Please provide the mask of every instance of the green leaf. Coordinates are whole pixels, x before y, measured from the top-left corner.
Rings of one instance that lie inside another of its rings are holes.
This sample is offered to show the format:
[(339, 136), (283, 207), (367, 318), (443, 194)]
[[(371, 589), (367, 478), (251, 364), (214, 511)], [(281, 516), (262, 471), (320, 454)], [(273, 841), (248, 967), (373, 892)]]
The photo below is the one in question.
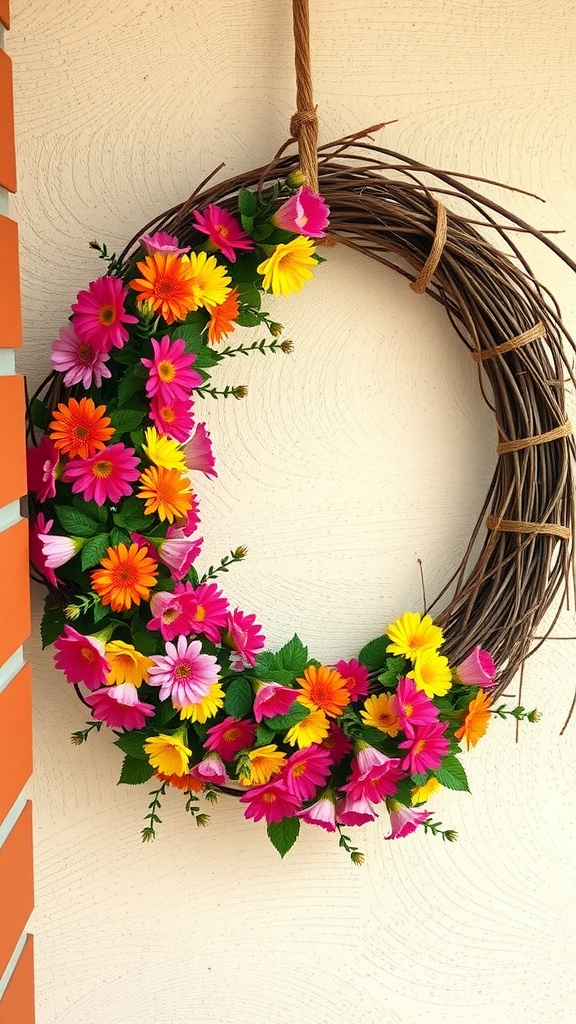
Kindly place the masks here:
[(245, 216), (252, 217), (256, 214), (258, 208), (258, 204), (256, 195), (247, 189), (239, 189), (237, 200), (238, 202), (238, 209), (241, 215)]
[(44, 402), (37, 398), (32, 402), (31, 409), (31, 418), (34, 425), (42, 430), (46, 430), (48, 426), (49, 418), (48, 410)]
[(178, 712), (173, 706), (170, 699), (165, 700), (160, 702), (153, 720), (154, 720), (155, 725), (165, 725), (173, 719)]
[(292, 672), (295, 677), (303, 673), (308, 661), (308, 649), (303, 644), (299, 637), (295, 634), (293, 638), (278, 651), (276, 655), (278, 662), (277, 667)]
[(117, 435), (121, 435), (137, 429), (140, 425), (146, 414), (146, 409), (122, 408), (111, 411), (111, 421)]
[(432, 773), (441, 785), (453, 790), (465, 791), (469, 792), (469, 788), (466, 773), (464, 767), (455, 755), (450, 754), (444, 758), (440, 767)]
[(224, 703), (224, 707), (227, 714), (235, 718), (240, 719), (249, 713), (253, 704), (253, 695), (252, 688), (246, 679), (242, 677), (238, 677), (229, 684), (227, 689)]
[(126, 754), (130, 755), (131, 758), (136, 758), (140, 760), (148, 760), (147, 755), (143, 748), (146, 737), (139, 732), (129, 731), (124, 734), (114, 741), (115, 745)]
[(385, 687), (389, 687), (394, 688), (397, 684), (399, 678), (405, 674), (409, 667), (409, 662), (402, 657), (388, 657), (386, 663), (386, 670), (378, 678), (379, 682)]
[(292, 848), (298, 837), (300, 829), (300, 821), (298, 817), (283, 818), (280, 822), (270, 822), (267, 827), (267, 833), (270, 840), (279, 853), (282, 858)]
[(110, 533), (110, 542), (111, 546), (115, 547), (122, 543), (129, 546), (131, 542), (130, 537), (128, 532), (115, 526)]
[[(140, 391), (144, 392), (144, 386), (142, 378), (136, 371), (137, 367), (131, 367), (125, 374), (118, 388), (118, 405), (121, 407), (135, 394)], [(148, 373), (147, 369), (140, 364), (141, 369)]]
[(250, 234), (253, 230), (254, 224), (254, 219), (253, 217), (242, 214), (241, 219), (242, 226), (246, 232)]
[(152, 632), (145, 629), (133, 632), (132, 637), (133, 644), (136, 648), (138, 652), (145, 656), (149, 656), (157, 652), (158, 641)]
[(283, 685), (290, 685), (294, 680), (294, 674), (288, 670), (282, 669), (270, 669), (266, 671), (261, 671), (257, 674), (259, 679), (264, 682), (274, 682)]
[(148, 762), (131, 756), (127, 754), (124, 759), (119, 779), (117, 784), (123, 784), (134, 785), (141, 784), (149, 780), (153, 776), (154, 772), (152, 765)]
[(97, 564), (104, 556), (110, 543), (110, 537), (108, 533), (101, 533), (86, 541), (81, 553), (81, 559), (82, 569), (85, 570)]
[(278, 715), (267, 719), (266, 722), (269, 728), (275, 732), (281, 731), (283, 732), (291, 728), (310, 714), (310, 710), (296, 700), (289, 711), (284, 715)]
[(110, 610), (109, 606), (105, 606), (98, 600), (93, 606), (93, 616), (95, 625), (101, 621), (101, 620), (107, 616)]
[(209, 368), (215, 366), (224, 357), (218, 352), (208, 347), (204, 336), (200, 334), (196, 325), (186, 325), (182, 326), (174, 337), (181, 338), (185, 343), (185, 349), (187, 353), (195, 354), (196, 358), (193, 365), (194, 369)]
[(93, 501), (87, 501), (78, 494), (73, 499), (72, 505), (84, 514), (88, 516), (100, 525), (104, 525), (108, 518), (108, 509), (104, 506), (99, 506)]
[(367, 667), (370, 671), (374, 671), (384, 667), (386, 663), (387, 653), (386, 649), (390, 642), (389, 638), (384, 635), (376, 638), (370, 641), (363, 647), (358, 656), (359, 662)]
[(426, 773), (416, 773), (411, 776), (411, 778), (415, 786), (419, 787), (424, 785), (426, 782), (428, 777)]
[(139, 532), (146, 530), (150, 527), (151, 521), (150, 516), (146, 516), (144, 512), (144, 504), (142, 500), (136, 497), (129, 497), (123, 503), (119, 511), (113, 515), (113, 520), (115, 525), (130, 532), (132, 531)]
[(45, 603), (45, 608), (40, 628), (42, 643), (42, 648), (44, 649), (55, 641), (64, 630), (65, 622), (65, 618), (63, 610), (57, 607), (51, 607), (48, 605), (49, 597)]
[(248, 309), (242, 309), (239, 314), (236, 320), (236, 324), (241, 327), (253, 327), (258, 326), (261, 322), (261, 317), (259, 314), (255, 313)]
[(89, 538), (93, 537), (100, 532), (100, 525), (84, 512), (72, 506), (56, 506), (55, 510), (61, 525), (68, 535)]
[(257, 728), (254, 744), (257, 747), (264, 746), (272, 742), (273, 742), (275, 734), (273, 730), (269, 729), (267, 723), (261, 722)]
[(267, 222), (262, 223), (257, 223), (254, 228), (252, 235), (253, 239), (257, 242), (266, 240), (272, 233), (274, 229), (273, 225)]
[(239, 293), (242, 305), (245, 305), (252, 309), (256, 310), (260, 309), (261, 303), (261, 294), (258, 288), (249, 282), (239, 284), (237, 289)]

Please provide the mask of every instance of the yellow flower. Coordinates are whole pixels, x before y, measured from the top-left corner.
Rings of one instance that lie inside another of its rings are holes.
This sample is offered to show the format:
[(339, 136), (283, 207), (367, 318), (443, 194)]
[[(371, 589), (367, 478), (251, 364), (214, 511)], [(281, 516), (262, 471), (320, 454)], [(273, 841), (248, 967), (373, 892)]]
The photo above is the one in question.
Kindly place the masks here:
[(264, 275), (263, 288), (267, 291), (272, 291), (273, 295), (286, 295), (300, 290), (303, 284), (313, 276), (310, 268), (316, 265), (314, 244), (312, 240), (303, 236), (298, 236), (289, 242), (278, 244), (270, 256), (257, 267), (257, 273)]
[(144, 682), (148, 682), (148, 673), (153, 664), (152, 660), (138, 652), (133, 645), (118, 640), (107, 642), (105, 650), (105, 655), (110, 665), (110, 671), (107, 677), (107, 685), (128, 683), (138, 687)]
[(226, 274), (226, 268), (218, 264), (215, 256), (208, 256), (205, 252), (191, 253), (182, 257), (182, 264), (189, 266), (191, 280), (196, 287), (196, 300), (199, 306), (203, 306), (208, 309), (223, 304), (231, 290), (229, 286), (232, 278)]
[(145, 743), (145, 750), (148, 755), (150, 764), (158, 771), (165, 775), (173, 775), (182, 776), (188, 772), (189, 764), (189, 758), (192, 752), (183, 742), (183, 732), (172, 735), (161, 734), (157, 736), (148, 738)]
[(477, 742), (485, 733), (487, 729), (491, 715), (490, 706), (492, 699), (490, 693), (480, 690), (468, 706), (468, 710), (462, 726), (454, 734), (457, 739), (466, 741), (468, 751), (471, 746), (476, 746)]
[(179, 708), (181, 720), (190, 720), (194, 722), (204, 723), (209, 718), (213, 717), (223, 705), (225, 695), (220, 683), (216, 682), (211, 687), (208, 693), (200, 702)]
[(426, 802), (430, 797), (441, 789), (441, 785), (436, 778), (432, 777), (423, 785), (416, 787), (411, 790), (411, 800), (412, 806)]
[[(288, 730), (285, 736), (285, 741), (289, 744), (293, 746), (297, 744), (299, 748), (304, 748), (308, 747), (314, 743), (321, 743), (324, 738), (328, 735), (330, 727), (328, 719), (323, 710), (315, 710)], [(298, 700), (294, 703), (301, 703)]]
[(284, 765), (286, 756), (283, 752), (279, 751), (275, 744), (269, 744), (247, 752), (247, 757), (250, 763), (249, 775), (240, 774), (239, 779), (242, 785), (249, 786), (261, 785), (269, 781), (271, 777), (279, 772)]
[(400, 729), (400, 721), (397, 715), (397, 709), (396, 700), (393, 694), (385, 693), (371, 696), (364, 702), (364, 709), (359, 712), (365, 724), (375, 728), (395, 738)]
[(435, 696), (444, 696), (452, 686), (452, 673), (446, 657), (439, 655), (434, 649), (423, 649), (413, 660), (414, 670), (408, 673), (408, 678), (414, 679), (416, 689), (423, 691), (431, 699)]
[(167, 469), (176, 469), (183, 473), (187, 471), (185, 453), (176, 440), (165, 435), (159, 434), (155, 427), (150, 427), (145, 430), (145, 442), (142, 446), (149, 460), (157, 466)]
[(391, 641), (386, 650), (394, 655), (413, 659), (421, 650), (430, 650), (437, 651), (444, 641), (442, 630), (433, 624), (432, 618), (426, 614), (423, 618), (419, 613), (407, 612), (388, 627), (386, 632)]

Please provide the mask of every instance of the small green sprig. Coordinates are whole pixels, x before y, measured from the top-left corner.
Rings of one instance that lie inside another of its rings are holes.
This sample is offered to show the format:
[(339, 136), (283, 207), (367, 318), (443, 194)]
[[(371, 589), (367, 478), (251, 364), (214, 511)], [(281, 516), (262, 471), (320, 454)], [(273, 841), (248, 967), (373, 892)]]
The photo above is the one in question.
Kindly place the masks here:
[(518, 721), (528, 721), (532, 723), (538, 722), (542, 718), (542, 713), (535, 709), (529, 712), (522, 706), (518, 706), (513, 709), (507, 709), (505, 705), (501, 705), (497, 708), (490, 709), (493, 714), (503, 719), (507, 717), (512, 717)]
[(222, 397), (224, 398), (233, 397), (239, 400), (245, 398), (248, 393), (248, 389), (246, 385), (226, 386), (224, 389), (220, 390), (215, 387), (211, 388), (206, 385), (204, 385), (195, 389), (195, 393), (204, 399), (208, 395), (215, 399)]
[(96, 250), (99, 254), (99, 258), (109, 263), (108, 274), (116, 273), (121, 267), (121, 265), (117, 258), (115, 253), (109, 254), (105, 243), (100, 243), (96, 240), (91, 240), (88, 244), (90, 248)]
[(97, 733), (101, 730), (103, 722), (99, 721), (97, 721), (90, 723), (86, 723), (88, 727), (84, 730), (80, 730), (71, 734), (70, 740), (73, 745), (78, 746), (87, 741), (88, 735), (95, 729)]
[(263, 354), (269, 351), (274, 353), (279, 350), (286, 354), (293, 352), (293, 342), (289, 340), (280, 341), (275, 337), (270, 343), (264, 339), (258, 342), (254, 342), (250, 345), (241, 344), (235, 347), (229, 346), (218, 354), (221, 356), (228, 356), (233, 358), (238, 354), (243, 354), (248, 356), (251, 352), (258, 351)]
[(149, 813), (144, 816), (144, 820), (149, 820), (149, 825), (144, 827), (141, 832), (142, 842), (150, 842), (156, 838), (156, 825), (161, 823), (161, 819), (157, 813), (161, 806), (161, 798), (165, 795), (167, 783), (163, 782), (159, 788), (148, 793), (153, 798), (149, 806)]
[(357, 847), (353, 846), (349, 837), (343, 834), (341, 825), (336, 822), (336, 827), (339, 834), (339, 847), (342, 848), (349, 853), (353, 864), (360, 867), (364, 862), (365, 856)]
[(230, 566), (244, 559), (247, 554), (247, 548), (242, 545), (233, 551), (231, 551), (229, 556), (224, 556), (218, 566), (210, 566), (204, 575), (200, 578), (199, 582), (204, 584), (207, 580), (216, 578), (219, 573), (224, 573), (228, 572)]
[(426, 834), (430, 833), (433, 835), (441, 835), (443, 840), (443, 841), (454, 842), (458, 840), (458, 832), (452, 829), (445, 829), (441, 828), (442, 822), (434, 822), (431, 816), (422, 823)]
[(64, 608), (64, 615), (67, 620), (73, 621), (85, 614), (96, 605), (100, 603), (100, 598), (95, 592), (91, 592), (85, 595), (77, 595), (72, 603)]

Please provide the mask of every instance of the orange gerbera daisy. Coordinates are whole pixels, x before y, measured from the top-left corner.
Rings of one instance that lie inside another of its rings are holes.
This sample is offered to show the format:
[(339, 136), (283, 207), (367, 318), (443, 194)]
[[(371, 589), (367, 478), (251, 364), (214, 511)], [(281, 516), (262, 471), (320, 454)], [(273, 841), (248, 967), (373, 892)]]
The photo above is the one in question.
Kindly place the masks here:
[(490, 706), (492, 698), (490, 692), (479, 691), (475, 698), (469, 703), (467, 713), (462, 725), (455, 733), (455, 737), (460, 740), (466, 740), (467, 748), (469, 750), (471, 746), (476, 746), (477, 742), (486, 732), (491, 715)]
[(165, 775), (157, 770), (155, 777), (164, 782), (168, 783), (172, 786), (180, 790), (195, 793), (201, 793), (204, 789), (204, 784), (197, 779), (190, 773), (181, 776), (175, 775)]
[(397, 702), (394, 694), (384, 693), (371, 696), (365, 701), (364, 709), (359, 712), (365, 725), (376, 728), (392, 737), (396, 737), (401, 727), (401, 723), (397, 713)]
[(129, 286), (139, 293), (138, 303), (149, 301), (155, 313), (159, 313), (168, 325), (177, 320), (184, 320), (188, 312), (196, 310), (199, 304), (200, 288), (188, 260), (184, 263), (181, 257), (173, 253), (162, 253), (158, 252), (137, 264), (143, 277), (129, 281)]
[(176, 469), (167, 469), (163, 467), (151, 466), (142, 473), (140, 477), (141, 487), (136, 496), (146, 500), (145, 514), (151, 514), (156, 512), (161, 520), (168, 520), (171, 525), (175, 518), (187, 518), (187, 514), (192, 506), (192, 493), (189, 480)]
[(350, 703), (350, 694), (344, 679), (337, 671), (326, 666), (309, 666), (304, 672), (304, 677), (297, 680), (304, 692), (299, 701), (312, 710), (322, 710), (328, 717), (338, 717), (343, 709)]
[(232, 290), (224, 302), (210, 310), (211, 318), (208, 327), (208, 341), (212, 344), (218, 342), (234, 330), (234, 324), (237, 318), (240, 306), (239, 295), (238, 290)]
[(103, 568), (94, 570), (91, 574), (93, 588), (100, 598), (103, 605), (110, 605), (111, 609), (118, 612), (129, 610), (133, 603), (139, 606), (141, 599), (149, 600), (150, 588), (155, 585), (157, 577), (157, 562), (148, 556), (147, 549), (134, 543), (128, 548), (122, 543), (115, 547), (108, 547), (106, 556), (99, 562)]
[(53, 414), (54, 419), (50, 422), (50, 438), (57, 449), (71, 458), (78, 457), (86, 460), (106, 447), (106, 443), (114, 433), (114, 428), (110, 426), (110, 418), (104, 415), (107, 408), (103, 405), (96, 407), (92, 399), (83, 397), (79, 402), (72, 397), (67, 404), (61, 402)]

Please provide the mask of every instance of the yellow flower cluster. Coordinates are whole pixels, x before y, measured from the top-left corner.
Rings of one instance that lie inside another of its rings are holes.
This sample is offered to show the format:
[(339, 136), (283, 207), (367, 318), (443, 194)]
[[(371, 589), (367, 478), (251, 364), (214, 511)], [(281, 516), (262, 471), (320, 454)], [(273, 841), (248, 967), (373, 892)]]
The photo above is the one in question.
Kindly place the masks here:
[(452, 684), (452, 675), (447, 658), (439, 654), (438, 650), (444, 641), (442, 630), (434, 624), (430, 616), (407, 611), (402, 616), (389, 626), (386, 632), (391, 642), (386, 650), (394, 655), (402, 656), (412, 661), (413, 669), (407, 676), (413, 679), (417, 689), (422, 691), (431, 699), (436, 696), (445, 696)]

